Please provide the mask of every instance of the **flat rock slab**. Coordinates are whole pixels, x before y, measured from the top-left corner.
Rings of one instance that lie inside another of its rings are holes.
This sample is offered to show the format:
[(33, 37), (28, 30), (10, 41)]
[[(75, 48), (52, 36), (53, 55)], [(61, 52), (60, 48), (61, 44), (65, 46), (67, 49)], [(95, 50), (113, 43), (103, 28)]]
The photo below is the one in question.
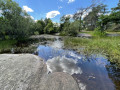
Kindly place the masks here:
[(39, 90), (39, 84), (43, 76), (46, 74), (47, 70), (46, 65), (43, 61), (43, 60), (36, 56), (30, 54), (20, 55), (13, 55), (3, 54), (1, 55), (0, 56), (0, 90)]
[(30, 54), (17, 54), (19, 55), (13, 54), (1, 54), (0, 57), (0, 90), (79, 90), (79, 89), (78, 85), (71, 75), (61, 72), (57, 72), (49, 74), (47, 74), (47, 67), (43, 60), (41, 59), (37, 56)]
[(120, 36), (120, 34), (116, 34), (118, 33), (114, 34), (107, 34), (107, 36), (114, 37)]
[(78, 37), (89, 38), (93, 37), (92, 36), (92, 35), (84, 33), (81, 33), (76, 36)]
[(42, 88), (39, 90), (80, 90), (77, 83), (72, 76), (66, 73), (60, 72), (56, 72), (54, 73), (49, 74), (49, 76), (45, 78), (44, 78), (43, 82), (42, 82), (40, 87)]
[(48, 39), (52, 39), (59, 38), (63, 38), (61, 36), (51, 35), (45, 34), (41, 34), (43, 35), (34, 35), (29, 38), (35, 39), (39, 39), (41, 38), (44, 39), (42, 38)]

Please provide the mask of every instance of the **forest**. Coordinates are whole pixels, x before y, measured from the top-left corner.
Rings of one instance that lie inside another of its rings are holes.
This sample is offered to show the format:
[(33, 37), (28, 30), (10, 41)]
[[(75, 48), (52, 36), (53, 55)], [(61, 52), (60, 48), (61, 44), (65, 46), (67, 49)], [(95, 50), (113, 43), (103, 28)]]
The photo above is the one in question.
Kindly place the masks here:
[(99, 36), (103, 35), (104, 36), (107, 31), (119, 32), (120, 28), (120, 0), (119, 2), (117, 6), (118, 7), (111, 8), (111, 10), (108, 10), (106, 5), (99, 3), (101, 4), (97, 4), (93, 3), (89, 6), (84, 8), (79, 8), (79, 10), (73, 15), (65, 15), (60, 19), (60, 23), (55, 23), (49, 18), (42, 19), (40, 20), (34, 21), (27, 12), (23, 11), (21, 7), (14, 1), (10, 0), (0, 0), (0, 9), (1, 13), (0, 18), (0, 38), (1, 40), (10, 39), (16, 39), (24, 37), (27, 37), (31, 35), (38, 34), (36, 35), (45, 34), (49, 34), (60, 33), (60, 35), (76, 36), (76, 35), (82, 31), (93, 31), (94, 33), (95, 34)]

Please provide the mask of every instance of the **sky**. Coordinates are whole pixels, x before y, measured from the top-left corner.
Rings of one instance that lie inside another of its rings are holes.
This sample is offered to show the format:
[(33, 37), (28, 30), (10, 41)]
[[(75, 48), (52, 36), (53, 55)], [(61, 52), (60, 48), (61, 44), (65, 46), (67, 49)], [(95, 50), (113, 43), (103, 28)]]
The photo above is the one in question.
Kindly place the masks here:
[[(60, 21), (60, 17), (62, 17), (64, 15), (74, 14), (79, 8), (84, 7), (82, 8), (89, 6), (91, 4), (91, 0), (13, 0), (15, 1), (19, 4), (22, 9), (24, 10), (30, 15), (32, 19), (37, 20), (43, 19), (46, 18), (51, 18), (53, 22), (58, 22)], [(109, 10), (110, 10), (110, 8), (117, 6), (117, 4), (119, 0), (103, 0), (103, 3), (107, 5)]]

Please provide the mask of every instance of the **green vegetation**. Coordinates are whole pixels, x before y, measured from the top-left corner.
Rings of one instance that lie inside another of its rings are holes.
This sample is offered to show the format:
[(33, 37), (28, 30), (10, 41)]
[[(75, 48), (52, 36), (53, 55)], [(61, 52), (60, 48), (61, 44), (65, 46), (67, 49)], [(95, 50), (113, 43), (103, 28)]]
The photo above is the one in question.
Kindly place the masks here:
[[(61, 22), (60, 29), (62, 35), (72, 36), (76, 36), (78, 33), (79, 32), (86, 30), (89, 31), (93, 31), (95, 36), (99, 36), (101, 37), (106, 35), (105, 32), (108, 31), (114, 31), (112, 32), (118, 31), (119, 33), (120, 29), (120, 0), (119, 1), (118, 6), (114, 8), (111, 9), (111, 11), (108, 11), (107, 6), (103, 4), (98, 4), (100, 5), (93, 4), (85, 8), (81, 8), (73, 15), (65, 15), (61, 18)], [(72, 33), (75, 32), (75, 34)]]
[(65, 41), (65, 46), (77, 50), (79, 52), (83, 52), (83, 53), (88, 55), (95, 54), (99, 54), (99, 53), (108, 57), (111, 62), (116, 63), (120, 68), (120, 37), (108, 37), (100, 38), (96, 37), (91, 39), (79, 38), (75, 37), (77, 38), (70, 37), (72, 38), (66, 38)]
[(11, 50), (11, 47), (12, 49), (17, 42), (16, 40), (2, 40), (4, 41), (0, 41), (0, 52), (4, 51)]
[[(28, 14), (20, 8), (18, 4), (15, 2), (11, 0), (0, 0), (0, 10), (2, 10), (2, 16), (0, 18), (0, 37), (2, 40), (7, 39), (16, 39), (20, 37), (22, 38), (25, 37), (29, 36), (30, 29), (32, 24), (32, 20)], [(9, 38), (4, 38), (7, 36)]]
[(61, 24), (60, 28), (61, 32), (61, 35), (76, 36), (78, 34), (78, 30), (79, 26), (78, 23), (80, 22), (76, 21), (72, 22), (70, 20), (70, 16), (69, 15), (67, 16), (63, 16), (61, 19), (62, 24)]
[(55, 33), (59, 31), (58, 25), (53, 23), (51, 20), (46, 18), (45, 20), (39, 20), (36, 22), (33, 20), (29, 14), (27, 14), (27, 12), (22, 10), (22, 9), (15, 1), (11, 0), (0, 0), (0, 9), (2, 12), (0, 15), (0, 40), (11, 39), (15, 39), (17, 40), (19, 38), (25, 38), (30, 36), (31, 35), (42, 34), (46, 33), (47, 34), (51, 34)]

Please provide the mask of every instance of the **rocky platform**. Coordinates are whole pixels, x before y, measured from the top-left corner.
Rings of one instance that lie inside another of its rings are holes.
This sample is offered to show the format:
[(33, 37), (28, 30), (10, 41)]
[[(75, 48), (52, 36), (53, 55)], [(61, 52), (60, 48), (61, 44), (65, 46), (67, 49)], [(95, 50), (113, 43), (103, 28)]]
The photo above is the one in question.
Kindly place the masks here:
[(50, 73), (52, 74), (47, 74), (47, 67), (45, 63), (42, 59), (37, 56), (30, 54), (16, 54), (18, 55), (12, 54), (1, 54), (0, 57), (0, 90), (79, 90), (78, 84), (76, 82), (73, 78), (73, 77), (68, 74), (60, 72)]

